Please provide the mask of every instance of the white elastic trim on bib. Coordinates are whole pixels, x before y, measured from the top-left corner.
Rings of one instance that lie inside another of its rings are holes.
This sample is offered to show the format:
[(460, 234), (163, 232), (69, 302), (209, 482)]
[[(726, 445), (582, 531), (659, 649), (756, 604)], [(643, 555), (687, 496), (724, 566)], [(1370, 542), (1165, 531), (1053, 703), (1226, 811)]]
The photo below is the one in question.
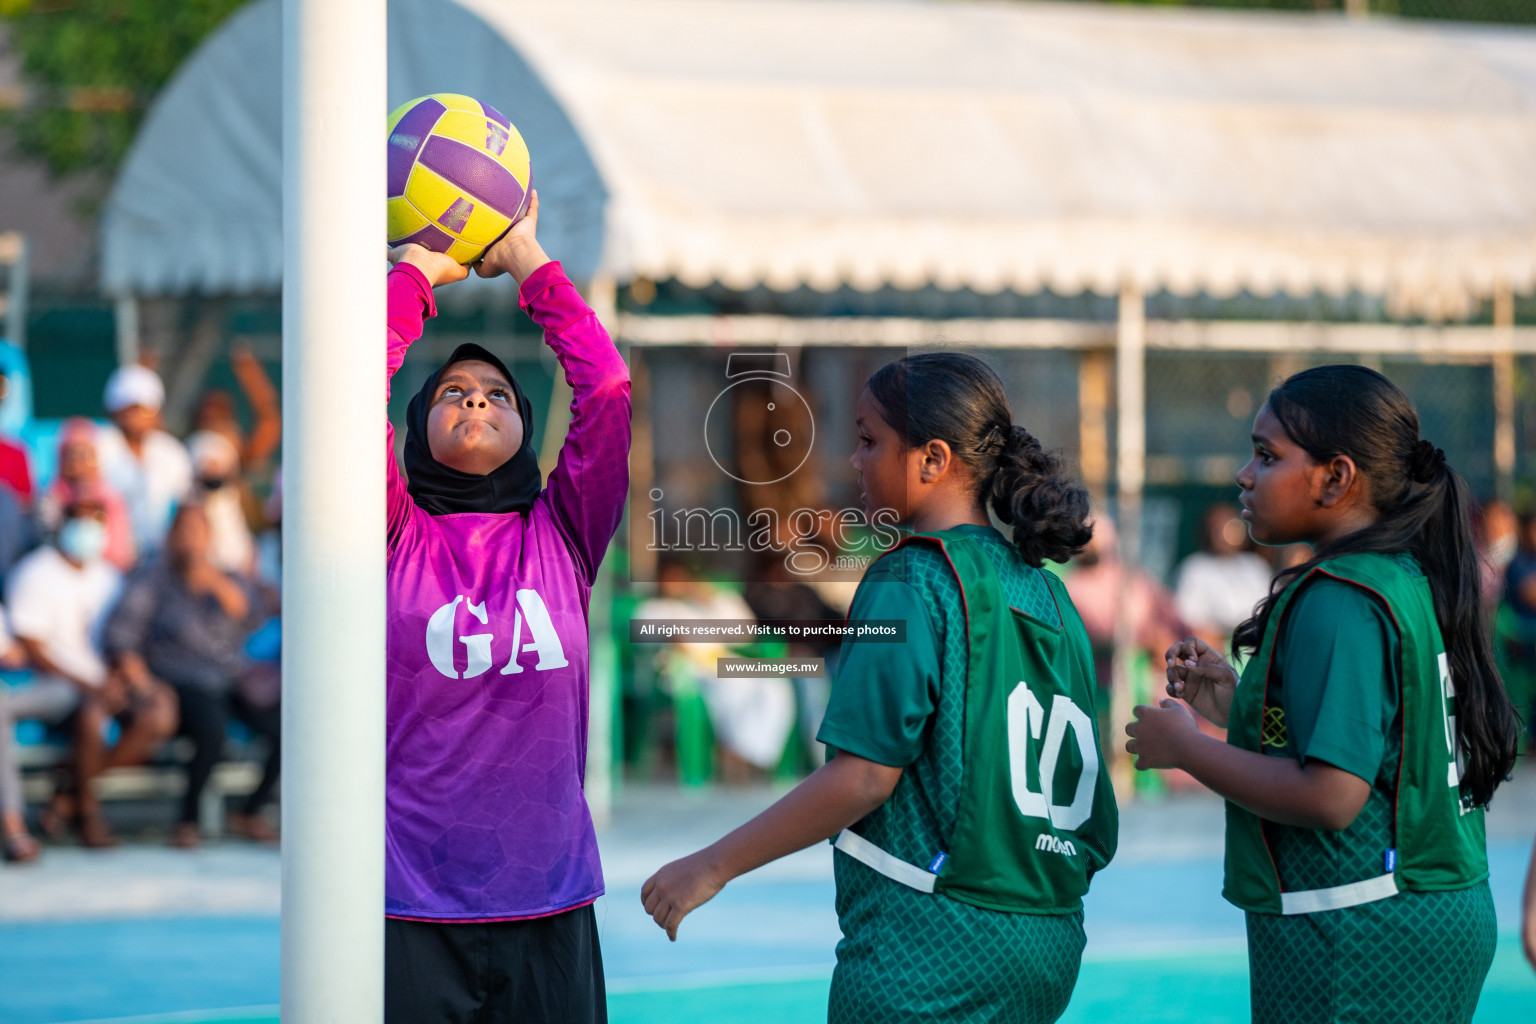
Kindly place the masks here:
[(880, 873), (900, 883), (923, 892), (933, 893), (937, 875), (895, 857), (848, 829), (844, 829), (838, 836), (835, 847)]
[(1345, 908), (1376, 901), (1396, 895), (1399, 891), (1394, 874), (1389, 873), (1370, 879), (1329, 888), (1285, 893), (1281, 893), (1282, 915), (1294, 915), (1314, 913)]

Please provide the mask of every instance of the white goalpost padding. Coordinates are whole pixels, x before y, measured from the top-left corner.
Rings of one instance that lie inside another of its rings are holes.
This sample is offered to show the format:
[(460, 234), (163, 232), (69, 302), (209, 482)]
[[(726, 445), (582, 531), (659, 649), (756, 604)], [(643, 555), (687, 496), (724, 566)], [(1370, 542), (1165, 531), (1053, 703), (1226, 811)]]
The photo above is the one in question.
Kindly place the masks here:
[(284, 520), (282, 1020), (309, 1024), (378, 1024), (383, 1014), (385, 647), (385, 328), (386, 0), (283, 0), (283, 304)]

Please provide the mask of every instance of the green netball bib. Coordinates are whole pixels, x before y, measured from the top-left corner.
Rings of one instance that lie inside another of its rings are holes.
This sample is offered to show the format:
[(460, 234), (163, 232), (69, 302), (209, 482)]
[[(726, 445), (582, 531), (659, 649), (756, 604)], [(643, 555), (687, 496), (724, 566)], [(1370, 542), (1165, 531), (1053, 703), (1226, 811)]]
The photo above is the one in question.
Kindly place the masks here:
[(1226, 879), (1223, 896), (1241, 908), (1259, 913), (1298, 914), (1338, 909), (1390, 897), (1402, 890), (1430, 891), (1466, 888), (1487, 877), (1483, 809), (1470, 807), (1461, 797), (1455, 737), (1454, 686), (1427, 579), (1411, 575), (1393, 558), (1374, 554), (1356, 554), (1325, 561), (1287, 587), (1273, 607), (1258, 651), (1247, 665), (1234, 694), (1229, 721), (1228, 743), (1258, 753), (1268, 708), (1267, 689), (1276, 642), (1286, 611), (1307, 579), (1322, 574), (1362, 588), (1384, 603), (1398, 629), (1401, 646), (1401, 700), (1402, 756), (1393, 847), (1385, 853), (1380, 873), (1325, 889), (1283, 892), (1260, 818), (1229, 801), (1227, 805)]
[(1096, 694), (1091, 656), (1084, 627), (1058, 578), (1044, 574), (1063, 625), (1048, 624), (1009, 606), (995, 567), (979, 544), (959, 530), (907, 537), (903, 544), (935, 544), (946, 557), (960, 584), (964, 605), (968, 659), (960, 805), (950, 848), (923, 867), (902, 862), (849, 830), (838, 837), (837, 848), (904, 884), (988, 909), (1058, 915), (1076, 911), (1094, 873), (1108, 863), (1116, 846), (1118, 818), (1111, 784), (1102, 763), (1094, 709)]

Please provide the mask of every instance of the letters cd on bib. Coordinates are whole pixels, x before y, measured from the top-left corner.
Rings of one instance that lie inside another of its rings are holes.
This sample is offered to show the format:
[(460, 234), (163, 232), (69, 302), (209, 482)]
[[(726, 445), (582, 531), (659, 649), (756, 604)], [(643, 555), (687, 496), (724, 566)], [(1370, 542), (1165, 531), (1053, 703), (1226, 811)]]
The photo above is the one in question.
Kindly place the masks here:
[(899, 860), (847, 829), (838, 839), (837, 848), (901, 883), (988, 909), (1041, 914), (1068, 914), (1078, 910), (1092, 875), (1110, 861), (1117, 842), (1118, 813), (1106, 774), (1101, 769), (1099, 739), (1094, 719), (1094, 674), (1085, 631), (1059, 580), (1045, 573), (1061, 624), (1047, 623), (1008, 606), (998, 575), (985, 551), (961, 530), (908, 537), (903, 544), (937, 544), (960, 582), (965, 606), (969, 655), (965, 715), (965, 780), (950, 849), (925, 869)]

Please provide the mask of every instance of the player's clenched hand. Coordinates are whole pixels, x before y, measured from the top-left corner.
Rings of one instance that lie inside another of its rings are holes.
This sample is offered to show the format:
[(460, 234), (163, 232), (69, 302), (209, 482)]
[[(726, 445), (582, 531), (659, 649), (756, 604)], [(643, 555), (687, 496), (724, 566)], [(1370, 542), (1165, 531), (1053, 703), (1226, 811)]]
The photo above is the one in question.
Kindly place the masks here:
[(1221, 728), (1227, 725), (1233, 693), (1238, 678), (1236, 672), (1216, 650), (1199, 638), (1190, 636), (1169, 647), (1166, 653), (1167, 679), (1167, 694), (1185, 701), (1209, 721)]
[(667, 934), (670, 940), (675, 941), (679, 925), (686, 915), (709, 900), (720, 891), (724, 883), (717, 876), (709, 862), (705, 850), (666, 864), (644, 883), (641, 893), (644, 909)]
[(1135, 720), (1124, 727), (1130, 738), (1126, 744), (1126, 751), (1136, 757), (1135, 767), (1141, 769), (1181, 767), (1183, 744), (1191, 738), (1200, 735), (1195, 718), (1186, 707), (1173, 700), (1165, 698), (1157, 706), (1139, 705), (1132, 710)]

